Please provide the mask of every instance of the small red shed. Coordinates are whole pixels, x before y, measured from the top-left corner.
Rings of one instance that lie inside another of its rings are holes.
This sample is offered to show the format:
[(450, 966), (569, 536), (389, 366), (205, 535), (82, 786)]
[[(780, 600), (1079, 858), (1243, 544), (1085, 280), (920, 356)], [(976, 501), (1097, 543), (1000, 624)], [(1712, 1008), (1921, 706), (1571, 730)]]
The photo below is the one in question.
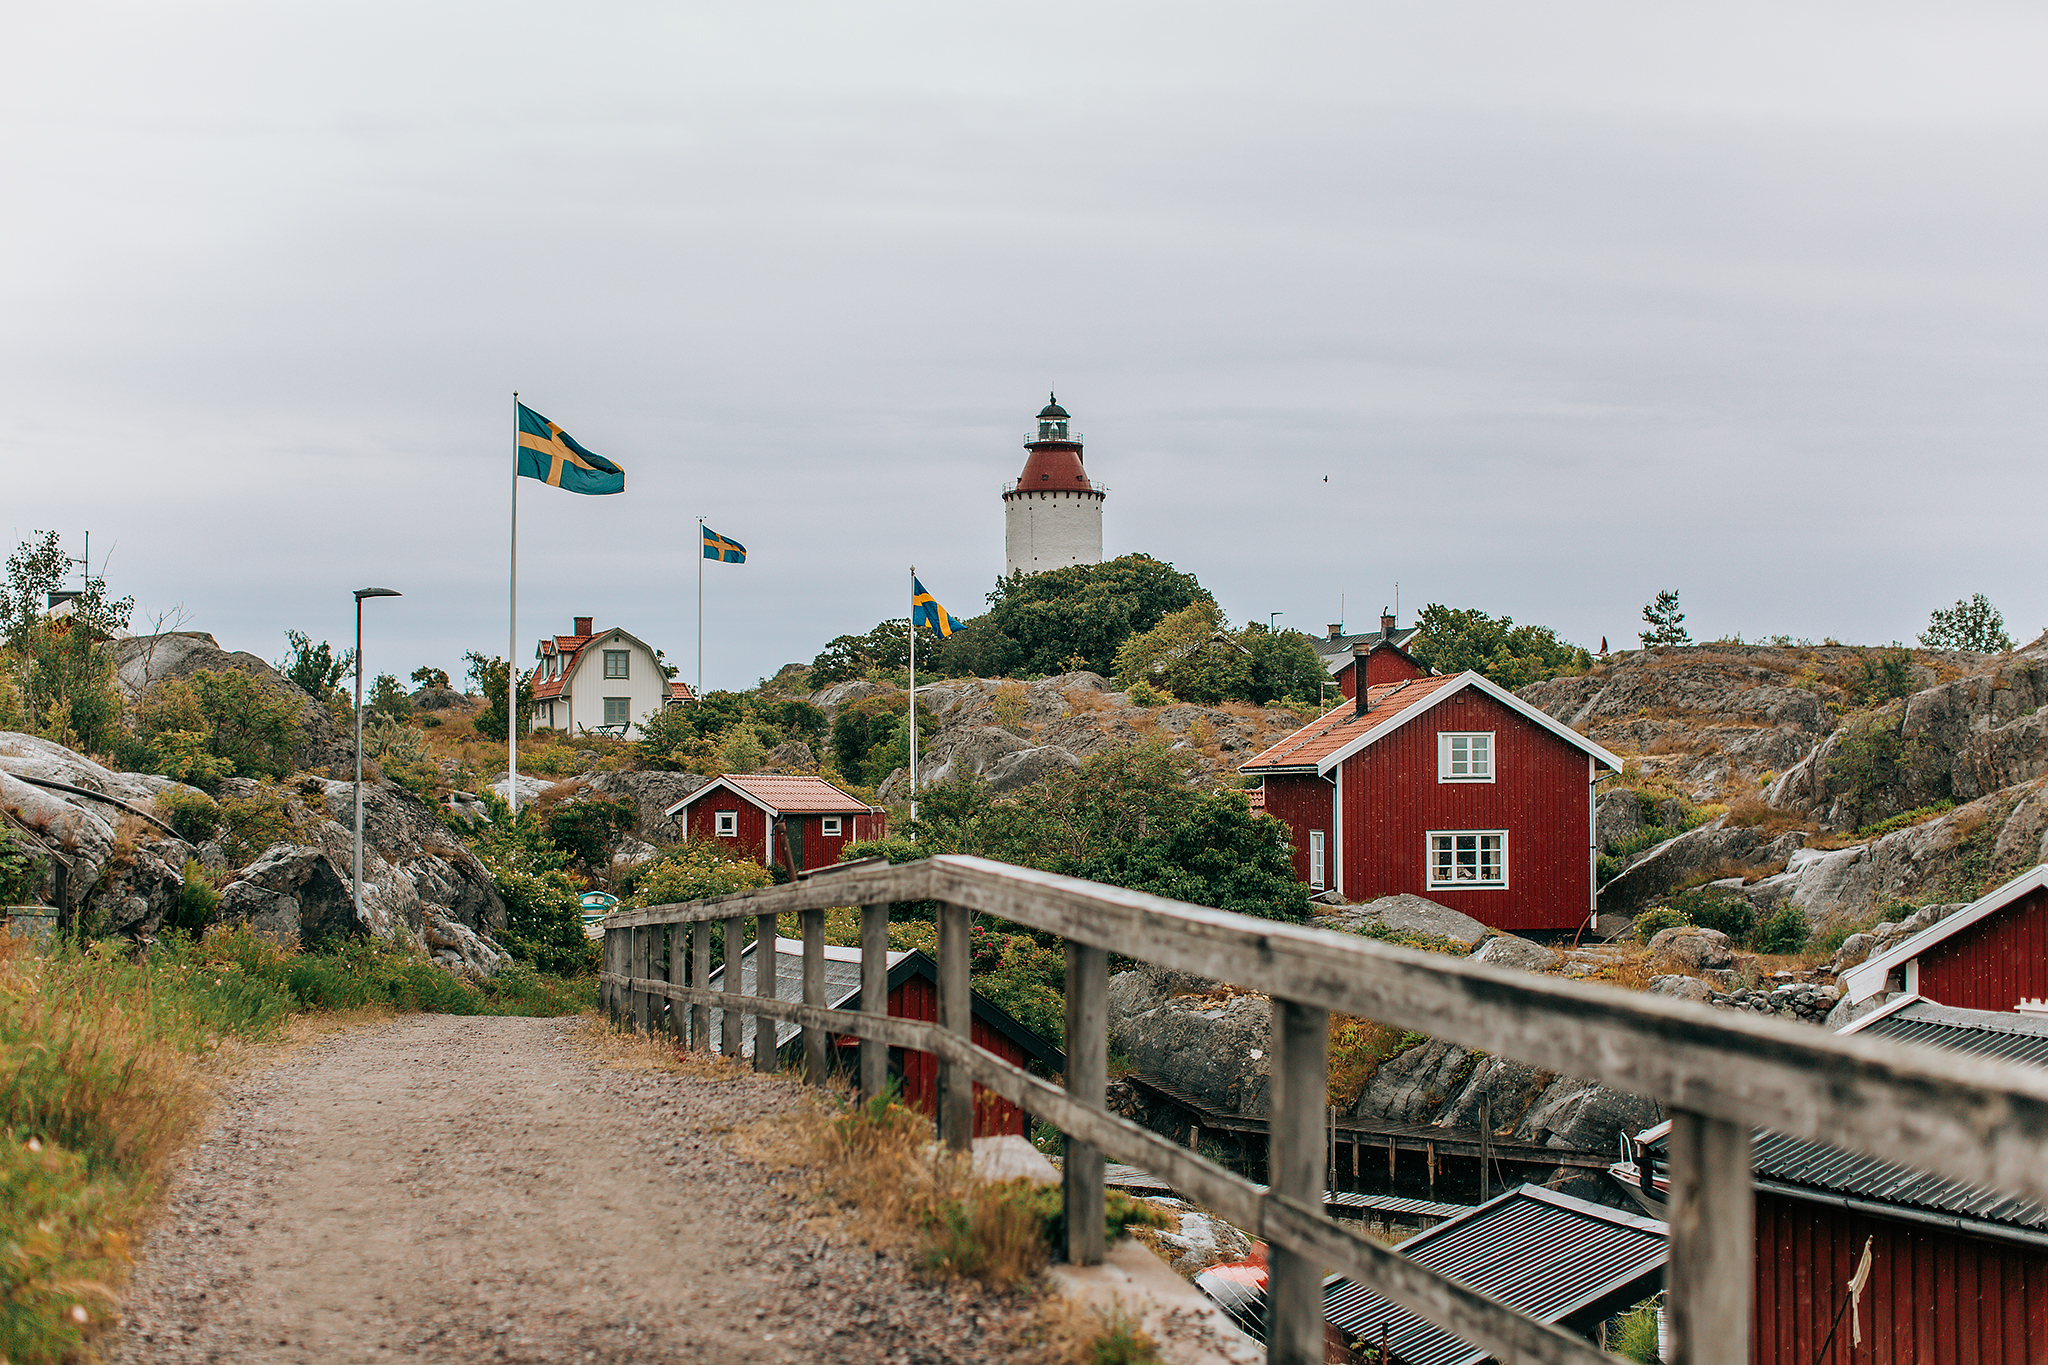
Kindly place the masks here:
[(1945, 1005), (1976, 1010), (2011, 1011), (2048, 997), (2048, 864), (2042, 864), (1842, 975), (1845, 998), (1857, 1004), (1889, 990)]
[(836, 865), (845, 846), (853, 841), (883, 838), (886, 834), (886, 813), (813, 776), (773, 774), (728, 774), (714, 779), (665, 810), (670, 819), (681, 813), (684, 839), (730, 839), (762, 866), (794, 866), (794, 872)]
[[(976, 991), (972, 996), (971, 1038), (974, 1044), (1023, 1069), (1036, 1064), (1050, 1077), (1064, 1074), (1064, 1053)], [(889, 1016), (937, 1022), (936, 963), (919, 949), (889, 953)], [(922, 1113), (937, 1114), (937, 1064), (932, 1055), (891, 1047), (888, 1072), (900, 1083), (903, 1100)], [(860, 948), (825, 946), (826, 1004), (835, 1009), (860, 1010)], [(1029, 1135), (1029, 1121), (1023, 1110), (976, 1085), (974, 1136)], [(802, 999), (802, 940), (775, 939), (776, 994), (782, 999)], [(743, 948), (738, 981), (741, 994), (757, 991), (757, 943)], [(858, 1037), (835, 1035), (830, 1040), (846, 1071), (857, 1070)], [(777, 1049), (797, 1049), (800, 1026), (785, 1021), (777, 1024)], [(710, 1027), (711, 1049), (720, 1050), (722, 1011), (712, 1009)], [(720, 989), (725, 970), (722, 965), (707, 979), (710, 989)], [(742, 1056), (752, 1056), (752, 1026), (743, 1033)]]
[(1262, 779), (1266, 812), (1289, 826), (1297, 876), (1314, 889), (1333, 889), (1352, 902), (1405, 892), (1424, 896), (1499, 929), (1569, 930), (1587, 922), (1594, 907), (1593, 783), (1601, 769), (1619, 770), (1617, 757), (1473, 672), (1377, 684), (1243, 764), (1240, 771)]
[(1344, 698), (1355, 698), (1361, 660), (1368, 687), (1431, 675), (1432, 670), (1408, 653), (1405, 646), (1417, 632), (1417, 628), (1398, 629), (1394, 615), (1382, 614), (1380, 631), (1354, 635), (1343, 635), (1341, 625), (1332, 624), (1326, 637), (1313, 643)]

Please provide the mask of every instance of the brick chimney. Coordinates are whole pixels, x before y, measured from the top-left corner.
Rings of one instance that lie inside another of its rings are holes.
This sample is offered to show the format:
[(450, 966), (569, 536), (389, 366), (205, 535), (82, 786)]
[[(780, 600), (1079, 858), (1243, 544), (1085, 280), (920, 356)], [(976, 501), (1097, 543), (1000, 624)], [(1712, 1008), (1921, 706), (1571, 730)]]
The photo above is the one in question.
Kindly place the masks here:
[(1363, 716), (1369, 711), (1367, 676), (1367, 657), (1371, 647), (1363, 643), (1352, 646), (1355, 692), (1354, 715)]
[(581, 636), (589, 636), (594, 634), (593, 626), (594, 618), (590, 616), (578, 616), (574, 618), (574, 634)]
[(1328, 633), (1327, 638), (1333, 641), (1339, 639), (1343, 632), (1343, 623), (1329, 623), (1326, 628)]
[(1392, 643), (1392, 637), (1396, 630), (1396, 619), (1394, 615), (1383, 611), (1380, 619), (1381, 633), (1387, 643)]

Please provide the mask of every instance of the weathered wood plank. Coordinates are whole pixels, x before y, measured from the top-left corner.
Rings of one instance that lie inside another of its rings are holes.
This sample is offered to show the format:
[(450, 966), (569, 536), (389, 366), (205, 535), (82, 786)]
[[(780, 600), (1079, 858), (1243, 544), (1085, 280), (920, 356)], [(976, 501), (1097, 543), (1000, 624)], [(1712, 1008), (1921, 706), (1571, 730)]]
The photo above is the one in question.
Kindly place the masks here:
[[(1065, 982), (1066, 1094), (1093, 1111), (1103, 1109), (1107, 1075), (1107, 953), (1101, 948), (1069, 941), (1065, 946)], [(1099, 1146), (1063, 1133), (1063, 1206), (1066, 1211), (1067, 1260), (1076, 1265), (1098, 1265), (1106, 1254), (1104, 1156)]]
[[(675, 925), (667, 927), (667, 979), (670, 984), (681, 985), (688, 983), (688, 939), (691, 927), (686, 925)], [(679, 1049), (688, 1045), (689, 1035), (687, 1015), (680, 1007), (672, 1007), (667, 1012), (670, 1036)]]
[[(689, 985), (702, 988), (709, 979), (711, 943), (713, 924), (701, 921), (686, 926), (691, 934), (691, 972)], [(700, 1002), (691, 1007), (691, 1045), (694, 1050), (709, 1053), (710, 1007)]]
[(1670, 1251), (1666, 1297), (1672, 1365), (1747, 1365), (1755, 1257), (1754, 1224), (1755, 1197), (1751, 1179), (1751, 1133), (1747, 1127), (1679, 1110), (1673, 1113), (1669, 1147), (1670, 1192), (1669, 1205)]
[[(1292, 1001), (1276, 1001), (1272, 1021), (1272, 1109), (1268, 1172), (1271, 1190), (1286, 1197), (1320, 1205), (1325, 1185), (1323, 1122), (1326, 1095), (1328, 1012)], [(1324, 1321), (1321, 1262), (1276, 1242), (1271, 1246), (1267, 1309), (1268, 1359), (1276, 1365), (1322, 1365), (1324, 1354)]]
[[(631, 929), (631, 972), (634, 977), (643, 979), (650, 977), (651, 939), (658, 929), (653, 924)], [(652, 1000), (649, 994), (642, 989), (631, 992), (631, 1009), (633, 1026), (638, 1033), (647, 1034), (650, 1030), (650, 1015)]]
[[(971, 990), (970, 913), (965, 906), (941, 903), (938, 910), (937, 949), (939, 1025), (964, 1043), (971, 1043)], [(974, 1120), (972, 1079), (959, 1065), (941, 1057), (938, 1074), (938, 1126), (940, 1140), (953, 1150), (965, 1152), (971, 1148)]]
[[(776, 916), (770, 912), (757, 915), (755, 946), (756, 996), (762, 999), (776, 999), (778, 987), (778, 966)], [(754, 1071), (762, 1073), (773, 1073), (779, 1070), (780, 1058), (776, 1037), (778, 1022), (774, 1017), (757, 1013), (755, 1021)]]
[[(827, 1004), (825, 975), (824, 936), (824, 910), (800, 911), (803, 943), (802, 978), (803, 1002), (821, 1008)], [(823, 1084), (827, 1074), (827, 1036), (823, 1029), (806, 1025), (802, 1034), (805, 1076), (812, 1085)]]
[(723, 981), (732, 999), (721, 1005), (720, 1052), (724, 1057), (736, 1059), (742, 1055), (744, 1017), (739, 1007), (739, 993), (742, 982), (740, 955), (744, 942), (746, 919), (736, 916), (723, 920)]
[[(886, 1016), (888, 1011), (888, 903), (876, 903), (861, 906), (861, 1002), (863, 1011), (878, 1016)], [(860, 1049), (860, 1085), (863, 1098), (871, 1100), (885, 1092), (888, 1080), (888, 1045), (875, 1038), (863, 1037)]]

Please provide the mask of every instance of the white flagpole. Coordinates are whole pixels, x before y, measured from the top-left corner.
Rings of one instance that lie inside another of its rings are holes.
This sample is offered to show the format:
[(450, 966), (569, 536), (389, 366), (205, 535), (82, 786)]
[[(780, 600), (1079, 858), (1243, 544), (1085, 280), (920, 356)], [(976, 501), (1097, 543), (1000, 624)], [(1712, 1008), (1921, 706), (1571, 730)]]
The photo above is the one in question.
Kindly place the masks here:
[(508, 649), (508, 782), (510, 811), (515, 818), (518, 812), (517, 765), (517, 660), (518, 656), (517, 605), (517, 499), (519, 468), (519, 410), (518, 392), (514, 391), (514, 462), (512, 474), (509, 594), (510, 598), (510, 623)]
[(916, 573), (914, 564), (911, 568), (912, 588), (912, 604), (909, 622), (909, 670), (910, 678), (909, 701), (909, 767), (910, 821), (915, 822), (917, 818), (917, 761), (918, 745), (916, 703), (915, 645), (916, 605)]
[(703, 699), (703, 565), (704, 517), (697, 518), (699, 529), (697, 567), (698, 571), (697, 634), (697, 700), (700, 704)]

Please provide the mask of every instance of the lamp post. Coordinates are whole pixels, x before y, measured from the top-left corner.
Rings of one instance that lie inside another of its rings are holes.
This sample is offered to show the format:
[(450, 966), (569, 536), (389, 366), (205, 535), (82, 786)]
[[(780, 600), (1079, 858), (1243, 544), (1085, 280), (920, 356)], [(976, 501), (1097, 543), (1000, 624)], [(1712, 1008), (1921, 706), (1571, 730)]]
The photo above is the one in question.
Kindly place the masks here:
[(1285, 614), (1284, 611), (1275, 611), (1269, 613), (1269, 634), (1275, 633), (1275, 622), (1278, 615)]
[(362, 799), (363, 757), (362, 749), (363, 713), (362, 603), (366, 597), (395, 597), (403, 594), (388, 588), (370, 587), (355, 590), (356, 621), (355, 672), (355, 770), (354, 793), (354, 840), (352, 876), (354, 911), (357, 924), (362, 923), (362, 900), (361, 893), (363, 832), (363, 803)]

